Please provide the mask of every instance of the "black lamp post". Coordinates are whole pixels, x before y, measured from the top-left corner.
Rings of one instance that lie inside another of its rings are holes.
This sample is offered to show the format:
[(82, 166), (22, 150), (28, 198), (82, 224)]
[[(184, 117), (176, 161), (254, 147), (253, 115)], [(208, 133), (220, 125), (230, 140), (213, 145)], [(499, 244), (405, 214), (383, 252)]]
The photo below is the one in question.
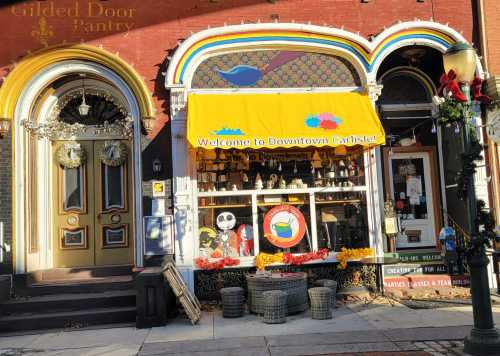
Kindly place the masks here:
[[(474, 244), (474, 239), (479, 239), (479, 232), (476, 223), (476, 200), (474, 188), (474, 180), (470, 178), (469, 183), (467, 201), (471, 224), (471, 245), (476, 245), (477, 248), (468, 250), (467, 261), (470, 271), (470, 285), (472, 300), (474, 327), (464, 341), (464, 351), (472, 355), (500, 355), (500, 336), (498, 331), (494, 326), (487, 269), (489, 261), (484, 244)], [(454, 71), (465, 95), (470, 104), (469, 85), (474, 78), (476, 66), (476, 53), (472, 47), (464, 43), (457, 43), (449, 48), (443, 56), (443, 61), (445, 72)], [(464, 130), (464, 144), (466, 150), (471, 142), (470, 133), (467, 124)]]

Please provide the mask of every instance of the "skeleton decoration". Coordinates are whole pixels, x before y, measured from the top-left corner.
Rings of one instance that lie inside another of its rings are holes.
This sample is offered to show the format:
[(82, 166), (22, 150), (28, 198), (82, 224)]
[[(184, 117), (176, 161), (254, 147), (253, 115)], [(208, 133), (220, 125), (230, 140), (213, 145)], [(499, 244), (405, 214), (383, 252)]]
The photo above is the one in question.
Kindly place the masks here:
[(234, 255), (234, 248), (231, 247), (231, 242), (235, 243), (234, 242), (235, 238), (235, 234), (232, 230), (236, 224), (236, 219), (234, 214), (230, 212), (226, 211), (219, 214), (216, 219), (218, 228), (222, 230), (219, 234), (219, 238), (222, 244), (223, 250), (223, 256), (227, 256)]

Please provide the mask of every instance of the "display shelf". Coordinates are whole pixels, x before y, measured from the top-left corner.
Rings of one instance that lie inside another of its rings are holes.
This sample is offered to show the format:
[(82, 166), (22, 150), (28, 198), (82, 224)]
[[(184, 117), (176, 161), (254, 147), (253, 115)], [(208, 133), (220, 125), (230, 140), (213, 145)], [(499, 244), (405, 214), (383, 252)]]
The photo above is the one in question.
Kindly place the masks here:
[(205, 192), (198, 192), (198, 197), (216, 197), (233, 196), (258, 195), (272, 195), (295, 194), (323, 193), (353, 192), (359, 192), (367, 190), (367, 185), (362, 186), (344, 187), (312, 187), (308, 188), (288, 189), (272, 189), (250, 190), (225, 191)]
[(241, 208), (250, 207), (253, 205), (250, 203), (248, 204), (227, 204), (209, 205), (199, 205), (198, 208), (201, 209), (209, 209), (228, 208)]
[(361, 203), (361, 199), (347, 199), (345, 200), (328, 200), (324, 201), (320, 200), (319, 201), (317, 200), (314, 202), (318, 205), (331, 204), (341, 204), (350, 203), (348, 204), (357, 203)]
[(257, 203), (257, 206), (269, 206), (286, 205), (302, 205), (309, 204), (309, 202), (301, 201), (290, 202), (286, 201), (283, 201), (279, 202), (261, 202)]

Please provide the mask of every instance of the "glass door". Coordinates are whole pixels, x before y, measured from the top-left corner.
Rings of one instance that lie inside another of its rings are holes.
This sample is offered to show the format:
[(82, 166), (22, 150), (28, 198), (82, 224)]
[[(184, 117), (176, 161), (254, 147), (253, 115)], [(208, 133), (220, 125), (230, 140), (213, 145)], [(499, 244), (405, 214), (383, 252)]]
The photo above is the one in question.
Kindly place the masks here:
[(433, 151), (420, 148), (394, 148), (392, 154), (386, 154), (386, 188), (393, 200), (400, 221), (401, 231), (396, 240), (396, 248), (413, 248), (436, 247), (439, 216), (439, 198), (436, 181), (437, 173), (434, 166)]

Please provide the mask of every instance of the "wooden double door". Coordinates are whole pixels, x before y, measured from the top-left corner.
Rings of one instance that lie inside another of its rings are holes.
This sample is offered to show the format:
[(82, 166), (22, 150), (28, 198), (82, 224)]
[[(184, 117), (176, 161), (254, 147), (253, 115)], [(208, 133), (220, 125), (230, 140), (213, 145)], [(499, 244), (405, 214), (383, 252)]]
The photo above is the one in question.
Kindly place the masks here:
[[(81, 140), (69, 142), (61, 141), (53, 143), (52, 198), (54, 267), (78, 267), (129, 264), (133, 263), (134, 243), (133, 207), (131, 192), (132, 185), (130, 141)], [(111, 163), (102, 159), (104, 150), (109, 146), (117, 143), (121, 146), (122, 160)], [(82, 157), (80, 165), (61, 163), (61, 152), (67, 156)], [(76, 151), (68, 153), (68, 144)]]

